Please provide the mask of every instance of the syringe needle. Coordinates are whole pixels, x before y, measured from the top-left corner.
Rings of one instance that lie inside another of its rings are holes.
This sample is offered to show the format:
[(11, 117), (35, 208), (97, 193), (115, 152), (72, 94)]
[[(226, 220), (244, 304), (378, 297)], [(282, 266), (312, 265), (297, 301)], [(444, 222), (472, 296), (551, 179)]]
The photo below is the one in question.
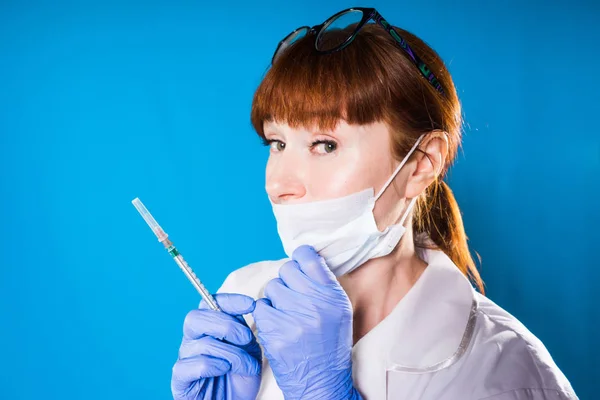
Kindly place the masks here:
[(168, 236), (139, 199), (140, 198), (135, 198), (132, 202), (135, 207), (155, 234), (160, 242), (161, 242), (190, 281), (194, 286), (211, 309), (218, 311), (222, 311), (221, 310), (214, 298), (202, 283), (187, 263), (173, 244), (168, 238)]

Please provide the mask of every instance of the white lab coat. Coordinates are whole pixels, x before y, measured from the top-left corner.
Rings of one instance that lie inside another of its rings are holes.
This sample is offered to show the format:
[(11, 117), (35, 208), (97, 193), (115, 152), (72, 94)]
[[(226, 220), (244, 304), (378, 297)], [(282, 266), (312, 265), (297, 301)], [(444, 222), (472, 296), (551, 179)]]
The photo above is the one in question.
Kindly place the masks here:
[[(568, 400), (578, 399), (568, 381), (556, 365), (544, 345), (516, 319), (491, 301), (474, 290), (466, 278), (442, 251), (424, 250), (419, 254), (428, 265), (418, 281), (387, 317), (356, 343), (352, 349), (354, 385), (365, 400), (385, 399), (408, 400)], [(252, 264), (231, 273), (218, 292), (246, 294), (256, 299), (262, 297), (264, 288), (268, 281), (278, 276), (278, 269), (287, 259)], [(263, 359), (262, 381), (258, 399), (277, 400), (284, 398), (275, 380), (267, 361)], [(254, 323), (251, 316), (245, 316), (249, 325), (254, 331)]]

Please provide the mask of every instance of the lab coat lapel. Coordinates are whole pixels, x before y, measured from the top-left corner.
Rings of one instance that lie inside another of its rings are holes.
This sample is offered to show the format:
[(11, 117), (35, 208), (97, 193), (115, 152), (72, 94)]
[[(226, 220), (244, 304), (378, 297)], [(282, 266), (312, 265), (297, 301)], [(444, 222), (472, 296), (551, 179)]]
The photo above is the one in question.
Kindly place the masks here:
[(418, 281), (385, 319), (360, 340), (353, 348), (353, 374), (356, 387), (367, 399), (386, 399), (387, 371), (394, 371), (394, 379), (402, 378), (406, 372), (406, 380), (415, 374), (432, 372), (448, 367), (459, 359), (471, 338), (474, 325), (475, 294), (471, 285), (462, 273), (442, 251), (426, 250), (420, 252), (420, 257), (429, 264)]
[(399, 371), (414, 372), (430, 372), (449, 366), (448, 361), (456, 361), (457, 352), (464, 351), (464, 342), (469, 340), (473, 330), (475, 299), (475, 294), (471, 285), (464, 275), (442, 251), (427, 250), (422, 256), (428, 265), (421, 277), (398, 305), (401, 312), (395, 313), (389, 326), (390, 339), (394, 338), (389, 359), (389, 367)]

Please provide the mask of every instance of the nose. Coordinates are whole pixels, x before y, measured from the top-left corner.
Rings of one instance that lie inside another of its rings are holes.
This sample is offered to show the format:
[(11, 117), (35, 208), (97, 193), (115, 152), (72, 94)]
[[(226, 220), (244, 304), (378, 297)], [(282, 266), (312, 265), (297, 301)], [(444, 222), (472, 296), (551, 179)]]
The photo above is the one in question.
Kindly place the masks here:
[(275, 161), (269, 160), (266, 170), (266, 190), (268, 195), (273, 203), (280, 204), (301, 199), (306, 195), (306, 188), (302, 178), (303, 174), (301, 167), (302, 163), (292, 160), (291, 158), (285, 159), (282, 157)]

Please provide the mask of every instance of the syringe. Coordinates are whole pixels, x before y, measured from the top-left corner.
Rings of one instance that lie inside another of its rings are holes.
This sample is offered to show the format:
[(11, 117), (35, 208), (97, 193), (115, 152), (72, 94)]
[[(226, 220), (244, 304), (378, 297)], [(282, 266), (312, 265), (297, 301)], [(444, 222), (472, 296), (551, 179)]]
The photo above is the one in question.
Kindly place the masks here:
[(141, 215), (157, 237), (159, 242), (161, 242), (175, 261), (191, 282), (211, 309), (218, 311), (222, 311), (211, 294), (205, 287), (187, 263), (173, 244), (168, 238), (168, 236), (156, 221), (143, 204), (137, 197), (132, 202), (132, 203)]

